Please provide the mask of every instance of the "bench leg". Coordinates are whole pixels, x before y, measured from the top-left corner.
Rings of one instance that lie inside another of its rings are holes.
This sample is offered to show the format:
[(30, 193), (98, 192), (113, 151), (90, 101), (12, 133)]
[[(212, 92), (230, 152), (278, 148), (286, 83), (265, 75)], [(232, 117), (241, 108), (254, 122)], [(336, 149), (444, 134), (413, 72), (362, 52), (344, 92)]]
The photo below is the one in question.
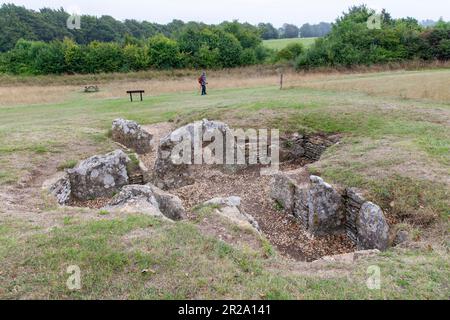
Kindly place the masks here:
[(133, 97), (131, 92), (130, 95), (130, 101), (133, 102)]
[(141, 91), (140, 96), (141, 101), (143, 101), (143, 96)]

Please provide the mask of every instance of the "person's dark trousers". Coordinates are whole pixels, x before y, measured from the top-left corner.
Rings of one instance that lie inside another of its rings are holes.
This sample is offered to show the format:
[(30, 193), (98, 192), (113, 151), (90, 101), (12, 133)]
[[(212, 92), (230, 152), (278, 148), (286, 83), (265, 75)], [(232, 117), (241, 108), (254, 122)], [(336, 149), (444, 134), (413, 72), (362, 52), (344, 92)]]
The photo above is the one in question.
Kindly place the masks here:
[(202, 91), (201, 95), (206, 95), (207, 94), (206, 91), (206, 85), (202, 85)]

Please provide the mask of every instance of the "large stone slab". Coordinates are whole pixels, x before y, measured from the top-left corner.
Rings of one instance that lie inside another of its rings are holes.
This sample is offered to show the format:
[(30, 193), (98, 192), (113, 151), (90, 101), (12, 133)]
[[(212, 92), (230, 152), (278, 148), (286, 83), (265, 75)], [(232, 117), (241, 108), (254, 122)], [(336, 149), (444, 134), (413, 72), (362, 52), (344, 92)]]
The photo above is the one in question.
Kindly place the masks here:
[(371, 249), (386, 250), (389, 246), (389, 226), (380, 207), (371, 202), (365, 202), (362, 206), (357, 221), (357, 228), (358, 232), (357, 237), (357, 248), (363, 250)]
[(124, 213), (140, 213), (167, 218), (171, 220), (181, 220), (186, 218), (186, 213), (184, 208), (180, 199), (174, 195), (168, 193), (150, 184), (145, 185), (130, 185), (124, 186), (118, 195), (116, 195), (104, 209), (110, 211), (118, 211)]
[(311, 186), (308, 199), (309, 215), (308, 230), (312, 233), (318, 235), (324, 235), (331, 234), (342, 231), (345, 219), (345, 211), (344, 202), (341, 194), (321, 178), (316, 176), (311, 176)]
[(260, 232), (260, 228), (257, 222), (254, 217), (244, 212), (241, 206), (241, 197), (232, 196), (234, 197), (222, 198), (215, 198), (208, 201), (203, 204), (205, 206), (213, 206), (215, 213), (219, 214), (227, 219), (231, 222), (243, 228), (250, 228)]
[(151, 151), (151, 143), (153, 136), (149, 133), (141, 128), (136, 122), (128, 120), (122, 119), (115, 119), (112, 124), (112, 139), (115, 141), (120, 143), (129, 148), (133, 149), (136, 153), (141, 154), (147, 153)]
[(294, 179), (289, 175), (281, 172), (274, 175), (271, 181), (270, 188), (270, 195), (272, 199), (276, 200), (279, 205), (288, 213), (292, 213), (294, 209), (294, 199), (296, 188), (296, 183)]
[(308, 184), (303, 183), (303, 184), (296, 185), (293, 201), (294, 201), (293, 215), (297, 218), (306, 229), (309, 230), (309, 212), (310, 194), (310, 190)]
[(128, 184), (127, 164), (130, 160), (128, 156), (121, 150), (116, 150), (105, 155), (97, 155), (89, 158), (81, 162), (74, 168), (67, 171), (70, 181), (72, 195), (80, 200), (87, 200), (94, 199), (98, 197), (108, 197), (119, 191), (123, 186)]
[[(203, 147), (202, 140), (203, 135), (208, 134), (212, 134), (216, 131), (222, 133), (224, 140), (230, 128), (224, 123), (216, 121), (202, 120), (202, 121), (191, 123), (175, 130), (161, 140), (158, 149), (157, 159), (155, 163), (153, 181), (156, 186), (164, 190), (186, 186), (194, 183), (191, 171), (194, 164), (203, 164), (202, 147)], [(197, 158), (193, 157), (196, 153)]]

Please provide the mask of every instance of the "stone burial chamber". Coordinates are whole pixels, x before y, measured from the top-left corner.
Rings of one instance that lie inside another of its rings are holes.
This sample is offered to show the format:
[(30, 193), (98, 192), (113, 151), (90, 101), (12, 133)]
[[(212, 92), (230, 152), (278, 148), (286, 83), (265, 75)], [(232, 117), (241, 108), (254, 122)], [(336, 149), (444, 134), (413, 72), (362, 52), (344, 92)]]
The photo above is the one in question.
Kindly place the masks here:
[(371, 249), (386, 250), (389, 246), (390, 236), (389, 227), (383, 212), (379, 206), (366, 200), (359, 191), (351, 187), (341, 191), (327, 183), (321, 178), (317, 176), (311, 176), (305, 180), (306, 170), (302, 169), (288, 172), (281, 172), (273, 176), (271, 184), (271, 197), (289, 214), (293, 215), (311, 235), (322, 236), (330, 234), (345, 233), (357, 246), (358, 250), (366, 250)]

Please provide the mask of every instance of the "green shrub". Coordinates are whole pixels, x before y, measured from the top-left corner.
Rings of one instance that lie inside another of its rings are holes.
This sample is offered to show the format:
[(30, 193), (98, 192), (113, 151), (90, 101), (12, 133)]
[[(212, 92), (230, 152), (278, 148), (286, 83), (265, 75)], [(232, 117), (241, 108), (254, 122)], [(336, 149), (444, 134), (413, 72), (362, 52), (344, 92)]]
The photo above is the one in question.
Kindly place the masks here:
[(300, 43), (289, 43), (284, 49), (280, 50), (277, 54), (277, 59), (278, 61), (283, 60), (288, 61), (292, 61), (296, 59), (302, 54), (304, 53), (304, 46)]
[(151, 67), (159, 69), (165, 69), (176, 68), (181, 65), (181, 59), (179, 47), (177, 42), (162, 35), (158, 35), (151, 38), (148, 42), (148, 53), (149, 63)]

